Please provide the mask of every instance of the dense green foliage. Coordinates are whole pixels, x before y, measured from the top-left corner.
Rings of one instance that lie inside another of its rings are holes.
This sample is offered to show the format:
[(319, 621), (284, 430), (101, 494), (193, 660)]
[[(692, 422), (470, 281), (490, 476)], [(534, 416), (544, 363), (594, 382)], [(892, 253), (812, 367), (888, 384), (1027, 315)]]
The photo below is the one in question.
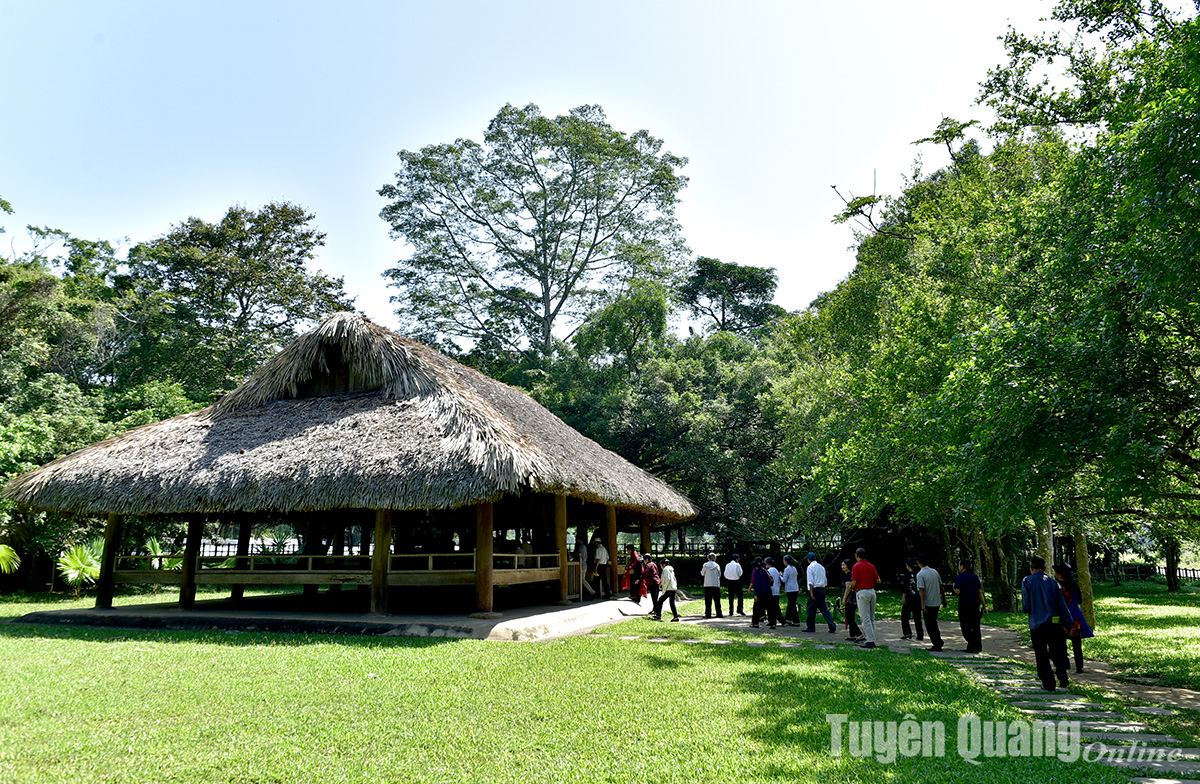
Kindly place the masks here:
[[(578, 430), (676, 485), (701, 506), (697, 527), (727, 542), (799, 539), (830, 556), (851, 528), (916, 530), (946, 556), (972, 555), (991, 590), (1010, 598), (1018, 557), (1065, 534), (1096, 550), (1154, 552), (1173, 570), (1200, 530), (1200, 198), (1200, 22), (1151, 0), (1098, 3), (1063, 0), (1054, 18), (1079, 35), (1006, 35), (1009, 60), (987, 75), (980, 98), (999, 112), (993, 128), (947, 118), (922, 143), (945, 147), (951, 162), (934, 172), (916, 168), (898, 195), (851, 198), (835, 220), (855, 227), (858, 263), (847, 279), (799, 313), (786, 314), (773, 304), (776, 271), (699, 256), (689, 265), (674, 214), (685, 163), (645, 130), (627, 134), (611, 127), (597, 105), (550, 119), (533, 106), (504, 106), (479, 142), (464, 140), (404, 152), (382, 216), (415, 252), (389, 271), (405, 330), (534, 395)], [(121, 257), (112, 245), (36, 228), (37, 250), (0, 262), (0, 314), (15, 327), (0, 334), (0, 477), (23, 471), (123, 428), (195, 408), (232, 387), (297, 329), (347, 302), (339, 280), (305, 271), (323, 238), (304, 209), (282, 202), (255, 211), (235, 206), (216, 225), (192, 218)], [(2, 509), (5, 537), (55, 554), (87, 524), (53, 517), (15, 517)], [(1047, 82), (1037, 78), (1053, 61), (1067, 66)]]
[[(234, 206), (217, 225), (192, 217), (162, 237), (132, 248), (124, 259), (110, 242), (84, 240), (59, 230), (29, 226), (29, 249), (10, 258), (0, 259), (0, 405), (0, 481), (129, 428), (195, 410), (231, 388), (301, 328), (334, 311), (352, 306), (339, 280), (305, 271), (324, 235), (309, 226), (314, 216), (292, 204), (269, 204), (257, 212)], [(59, 554), (96, 532), (97, 521), (59, 515), (23, 513), (0, 501), (0, 541), (26, 555), (25, 564), (33, 570), (40, 552), (48, 557), (37, 579), (48, 579)]]

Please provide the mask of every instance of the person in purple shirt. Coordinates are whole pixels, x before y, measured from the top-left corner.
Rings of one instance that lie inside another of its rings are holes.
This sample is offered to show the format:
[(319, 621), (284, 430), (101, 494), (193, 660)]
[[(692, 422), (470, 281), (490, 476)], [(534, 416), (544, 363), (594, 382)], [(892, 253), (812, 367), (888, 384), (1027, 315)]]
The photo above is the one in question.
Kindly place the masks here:
[(1065, 629), (1072, 627), (1073, 619), (1065, 597), (1057, 582), (1045, 573), (1046, 563), (1039, 555), (1030, 558), (1030, 574), (1024, 578), (1022, 585), (1022, 610), (1030, 616), (1029, 621), (1031, 644), (1034, 650), (1038, 675), (1046, 691), (1055, 691), (1055, 674), (1059, 685), (1065, 689), (1068, 685), (1068, 661)]
[(751, 626), (757, 628), (768, 611), (768, 604), (772, 599), (771, 586), (773, 581), (761, 559), (756, 558), (753, 563), (751, 578), (751, 586), (754, 597)]

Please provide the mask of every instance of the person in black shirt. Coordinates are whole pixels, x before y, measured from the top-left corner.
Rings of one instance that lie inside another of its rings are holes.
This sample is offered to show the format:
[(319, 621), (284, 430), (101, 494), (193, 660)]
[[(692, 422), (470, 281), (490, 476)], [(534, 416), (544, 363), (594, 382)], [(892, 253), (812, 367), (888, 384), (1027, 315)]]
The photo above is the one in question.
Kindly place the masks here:
[(921, 600), (916, 580), (918, 565), (916, 559), (911, 557), (907, 559), (905, 579), (902, 584), (904, 588), (902, 599), (902, 609), (901, 618), (903, 639), (912, 639), (913, 635), (910, 623), (910, 617), (915, 624), (916, 634), (916, 640), (922, 641), (924, 637)]
[(982, 650), (980, 623), (982, 613), (986, 611), (986, 605), (981, 583), (977, 575), (972, 572), (970, 560), (962, 559), (959, 563), (959, 573), (956, 577), (953, 589), (958, 598), (959, 603), (958, 608), (961, 630), (966, 643), (965, 652), (976, 653)]

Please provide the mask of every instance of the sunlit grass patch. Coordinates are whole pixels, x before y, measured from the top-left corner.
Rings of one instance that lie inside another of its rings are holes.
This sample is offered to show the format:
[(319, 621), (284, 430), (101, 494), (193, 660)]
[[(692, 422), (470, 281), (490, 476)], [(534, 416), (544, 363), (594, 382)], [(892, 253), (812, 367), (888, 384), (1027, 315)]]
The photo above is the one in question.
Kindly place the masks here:
[[(1118, 782), (1125, 778), (1107, 770), (1065, 765), (1054, 760), (992, 759), (975, 768), (955, 757), (951, 735), (948, 759), (905, 758), (892, 764), (829, 754), (828, 713), (848, 713), (855, 720), (900, 721), (906, 715), (946, 721), (950, 733), (962, 712), (1014, 719), (1016, 711), (941, 663), (884, 651), (746, 646), (744, 633), (635, 619), (607, 629), (608, 637), (590, 635), (537, 644), (300, 635), (0, 626), (0, 672), (11, 696), (0, 719), (0, 780), (21, 782), (80, 781), (244, 782), (301, 781), (533, 782), (860, 781)], [(656, 635), (734, 639), (730, 645), (647, 642)]]

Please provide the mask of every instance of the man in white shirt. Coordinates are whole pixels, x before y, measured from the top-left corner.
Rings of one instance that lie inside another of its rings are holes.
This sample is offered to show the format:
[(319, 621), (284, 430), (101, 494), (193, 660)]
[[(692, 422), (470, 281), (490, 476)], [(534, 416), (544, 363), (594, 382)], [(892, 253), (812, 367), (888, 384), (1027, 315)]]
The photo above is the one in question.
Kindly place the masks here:
[(782, 620), (779, 604), (782, 584), (782, 577), (774, 562), (773, 558), (768, 557), (763, 560), (772, 581), (771, 598), (767, 603), (768, 627), (774, 629)]
[(598, 589), (602, 599), (611, 598), (612, 593), (609, 581), (609, 554), (598, 535), (593, 540), (595, 552), (593, 560), (595, 564), (595, 570), (597, 574)]
[(740, 556), (734, 552), (729, 563), (725, 566), (724, 575), (728, 588), (730, 605), (728, 614), (733, 617), (736, 598), (737, 614), (744, 616), (744, 593), (742, 579), (744, 570), (740, 564)]
[(798, 604), (798, 597), (800, 589), (799, 582), (799, 573), (792, 555), (784, 555), (785, 567), (782, 573), (782, 590), (787, 598), (787, 605), (782, 624), (785, 626), (799, 626)]
[(715, 604), (716, 617), (723, 617), (722, 613), (720, 591), (721, 568), (716, 561), (716, 553), (709, 553), (707, 561), (702, 565), (701, 572), (705, 595), (705, 618), (711, 618), (713, 605)]
[(827, 624), (830, 633), (837, 633), (837, 628), (826, 603), (826, 596), (828, 584), (826, 568), (818, 561), (815, 552), (809, 552), (806, 557), (808, 564), (806, 571), (808, 598), (806, 609), (806, 632), (815, 632), (815, 624), (816, 614), (819, 610)]

